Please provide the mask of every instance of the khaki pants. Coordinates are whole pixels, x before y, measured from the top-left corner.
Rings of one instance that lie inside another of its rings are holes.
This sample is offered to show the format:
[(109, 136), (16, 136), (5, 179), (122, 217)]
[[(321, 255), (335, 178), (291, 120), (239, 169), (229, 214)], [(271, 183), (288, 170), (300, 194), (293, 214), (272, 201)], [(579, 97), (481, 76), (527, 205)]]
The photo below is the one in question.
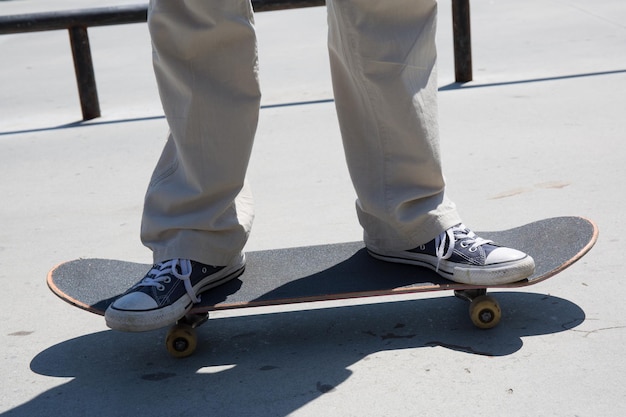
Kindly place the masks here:
[[(142, 224), (142, 240), (154, 253), (155, 262), (176, 258), (186, 258), (214, 265), (224, 265), (244, 247), (253, 222), (253, 203), (245, 178), (258, 119), (260, 103), (256, 41), (250, 0), (151, 0), (148, 22), (154, 49), (154, 68), (170, 134), (147, 191)], [(348, 167), (358, 197), (357, 210), (366, 244), (373, 249), (410, 249), (428, 241), (460, 220), (454, 205), (446, 197), (439, 152), (435, 37), (437, 8), (436, 0), (327, 0), (329, 31), (328, 43), (335, 100)]]

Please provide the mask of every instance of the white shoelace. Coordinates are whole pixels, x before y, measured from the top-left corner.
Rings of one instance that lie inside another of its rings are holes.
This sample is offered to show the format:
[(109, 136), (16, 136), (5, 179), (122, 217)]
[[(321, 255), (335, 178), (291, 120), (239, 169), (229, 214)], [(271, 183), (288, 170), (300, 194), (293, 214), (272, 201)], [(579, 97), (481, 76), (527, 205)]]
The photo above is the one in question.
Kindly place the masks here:
[(452, 255), (457, 241), (462, 240), (461, 244), (464, 248), (470, 246), (469, 251), (474, 252), (479, 246), (491, 243), (494, 241), (478, 237), (475, 233), (467, 229), (464, 224), (460, 224), (445, 231), (435, 238), (435, 245), (437, 260), (437, 270), (438, 272), (441, 260), (449, 259)]
[[(165, 289), (163, 283), (170, 283), (171, 279), (171, 275), (183, 281), (186, 290), (192, 301), (192, 302), (197, 303), (201, 301), (194, 293), (190, 279), (192, 268), (190, 260), (180, 259), (173, 259), (173, 260), (162, 263), (152, 268), (147, 275), (137, 286), (153, 286), (157, 288), (157, 290), (162, 291)], [(177, 272), (180, 268), (181, 273)]]

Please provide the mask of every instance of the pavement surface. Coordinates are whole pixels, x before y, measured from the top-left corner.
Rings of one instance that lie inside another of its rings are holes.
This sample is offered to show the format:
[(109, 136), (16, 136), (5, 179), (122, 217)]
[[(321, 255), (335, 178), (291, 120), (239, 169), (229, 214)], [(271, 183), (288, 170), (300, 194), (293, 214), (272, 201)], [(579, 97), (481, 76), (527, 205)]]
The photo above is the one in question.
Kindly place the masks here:
[[(448, 295), (426, 295), (221, 313), (200, 330), (200, 350), (185, 361), (170, 358), (163, 347), (164, 330), (135, 335), (108, 331), (102, 318), (71, 307), (55, 297), (45, 286), (46, 272), (56, 264), (83, 256), (150, 262), (150, 254), (138, 239), (143, 196), (152, 168), (164, 144), (166, 129), (152, 74), (150, 44), (145, 24), (89, 29), (103, 117), (82, 124), (67, 35), (64, 31), (0, 36), (0, 280), (4, 293), (0, 307), (0, 416), (204, 416), (445, 416), (626, 416), (626, 305), (618, 295), (621, 285), (622, 210), (626, 203), (623, 183), (626, 176), (626, 4), (621, 0), (476, 0), (472, 2), (474, 82), (454, 85), (449, 1), (440, 1), (440, 112), (443, 154), (450, 194), (459, 207), (467, 225), (477, 230), (504, 229), (551, 216), (582, 215), (598, 222), (601, 237), (591, 254), (557, 277), (522, 291), (497, 291), (505, 315), (499, 327), (490, 331), (475, 331), (465, 314), (466, 304)], [(325, 44), (325, 8), (259, 13), (257, 19), (264, 98), (260, 124), (249, 174), (256, 196), (257, 218), (247, 251), (359, 240), (362, 234), (354, 212), (354, 195), (345, 166), (333, 104)], [(0, 15), (135, 3), (123, 1), (66, 0), (1, 0)]]

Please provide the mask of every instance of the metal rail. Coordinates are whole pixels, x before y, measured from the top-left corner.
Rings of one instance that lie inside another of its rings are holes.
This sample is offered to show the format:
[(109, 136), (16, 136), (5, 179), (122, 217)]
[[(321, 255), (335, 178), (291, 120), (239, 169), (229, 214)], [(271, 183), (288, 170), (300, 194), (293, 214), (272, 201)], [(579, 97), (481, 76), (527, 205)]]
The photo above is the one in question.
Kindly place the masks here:
[[(0, 34), (10, 34), (57, 30), (68, 30), (81, 106), (83, 120), (90, 120), (101, 116), (87, 27), (92, 27), (147, 22), (147, 4), (133, 5), (29, 14), (5, 16), (0, 16)], [(455, 73), (457, 83), (472, 81), (471, 50), (469, 0), (452, 0), (453, 14)], [(325, 0), (252, 0), (253, 9), (257, 12), (321, 6), (325, 6)]]

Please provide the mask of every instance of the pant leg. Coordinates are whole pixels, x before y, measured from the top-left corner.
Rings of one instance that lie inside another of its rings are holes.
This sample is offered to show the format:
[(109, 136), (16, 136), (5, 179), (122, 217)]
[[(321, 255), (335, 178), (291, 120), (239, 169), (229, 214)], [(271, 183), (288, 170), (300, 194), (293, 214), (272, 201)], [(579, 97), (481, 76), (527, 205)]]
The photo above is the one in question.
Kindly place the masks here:
[(408, 249), (429, 241), (444, 230), (460, 221), (454, 204), (445, 197), (445, 184), (440, 160), (438, 122), (435, 37), (436, 29), (437, 7), (436, 0), (328, 0), (329, 50), (335, 99), (349, 171), (358, 196), (357, 209), (359, 219), (363, 227), (366, 244), (373, 249)]
[(170, 132), (166, 146), (156, 167), (146, 194), (141, 233), (143, 243), (153, 250), (155, 262), (180, 257), (215, 265), (224, 265), (241, 251), (247, 239), (253, 219), (252, 197), (245, 183), (245, 176), (257, 125), (260, 102), (256, 41), (250, 0), (151, 0), (148, 23), (153, 45), (154, 68), (160, 95)]

